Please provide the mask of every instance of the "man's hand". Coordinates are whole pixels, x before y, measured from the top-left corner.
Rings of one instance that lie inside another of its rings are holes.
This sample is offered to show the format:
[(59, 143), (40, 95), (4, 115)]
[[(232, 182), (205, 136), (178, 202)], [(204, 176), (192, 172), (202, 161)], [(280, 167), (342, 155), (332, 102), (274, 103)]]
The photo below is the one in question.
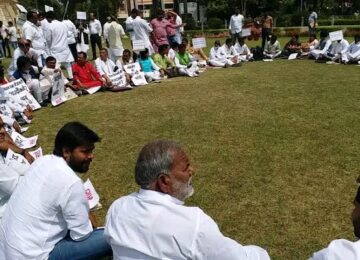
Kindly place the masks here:
[(89, 212), (89, 219), (92, 225), (93, 229), (96, 229), (98, 226), (95, 214), (93, 212)]
[(27, 161), (28, 161), (31, 165), (35, 159), (33, 158), (27, 150), (24, 150), (23, 155)]

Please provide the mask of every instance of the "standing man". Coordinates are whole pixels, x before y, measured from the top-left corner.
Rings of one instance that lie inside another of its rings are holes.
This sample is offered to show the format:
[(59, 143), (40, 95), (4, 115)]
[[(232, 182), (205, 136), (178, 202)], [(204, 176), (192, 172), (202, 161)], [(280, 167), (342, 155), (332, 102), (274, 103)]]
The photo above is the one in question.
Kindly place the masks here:
[(24, 24), (22, 28), (22, 37), (27, 40), (31, 43), (33, 49), (37, 52), (41, 59), (41, 64), (37, 64), (41, 69), (45, 64), (45, 59), (48, 57), (47, 48), (45, 37), (44, 37), (42, 28), (38, 25), (39, 20), (38, 17), (38, 13), (35, 11), (29, 11), (27, 14), (27, 20)]
[(318, 16), (313, 7), (311, 10), (310, 8), (310, 14), (308, 20), (309, 31), (309, 35), (316, 35), (316, 30), (318, 26)]
[(237, 8), (236, 7), (234, 15), (231, 16), (229, 24), (229, 28), (231, 36), (232, 44), (234, 46), (237, 41), (237, 40), (241, 34), (242, 29), (244, 21), (244, 16), (240, 14), (240, 10)]
[(257, 246), (244, 246), (222, 234), (214, 220), (198, 207), (188, 207), (183, 205), (186, 199), (192, 196), (194, 192), (193, 184), (194, 170), (187, 155), (178, 143), (163, 140), (147, 143), (142, 149), (138, 157), (135, 168), (135, 181), (140, 186), (140, 190), (117, 200), (113, 203), (108, 212), (105, 230), (105, 236), (112, 248), (115, 260), (124, 259), (130, 260), (141, 259), (166, 259), (231, 260), (235, 259), (248, 260), (269, 260), (268, 252)]
[(90, 13), (90, 20), (89, 24), (90, 34), (90, 39), (93, 56), (93, 60), (95, 60), (97, 56), (96, 55), (96, 45), (98, 46), (99, 50), (102, 48), (101, 36), (102, 34), (102, 27), (100, 21), (96, 19), (96, 17), (94, 13)]
[(0, 259), (47, 259), (51, 260), (80, 259), (99, 259), (111, 255), (111, 249), (105, 241), (102, 229), (93, 229), (92, 223), (89, 218), (89, 206), (82, 181), (75, 173), (86, 173), (94, 157), (93, 152), (95, 145), (100, 139), (97, 134), (79, 122), (71, 122), (64, 125), (56, 135), (53, 155), (47, 155), (38, 159), (32, 164), (27, 173), (12, 195), (3, 216), (0, 226)]
[(69, 48), (67, 38), (68, 34), (68, 30), (67, 26), (63, 23), (57, 20), (54, 11), (50, 11), (46, 13), (46, 18), (49, 24), (48, 24), (46, 32), (46, 39), (49, 47), (50, 55), (56, 58), (58, 63), (65, 66), (67, 71), (69, 81), (73, 79), (73, 75), (71, 66), (74, 59)]
[(139, 12), (137, 9), (133, 9), (131, 15), (132, 19), (133, 17), (132, 24), (132, 30), (131, 39), (132, 41), (136, 40), (143, 41), (145, 46), (149, 51), (150, 55), (154, 54), (154, 50), (151, 44), (149, 37), (150, 34), (153, 30), (150, 26), (145, 20), (140, 17)]
[(273, 22), (273, 18), (266, 13), (265, 13), (261, 20), (262, 32), (262, 43), (261, 47), (264, 52), (265, 44), (269, 39), (268, 39), (271, 34), (272, 34)]
[(124, 49), (121, 37), (125, 36), (125, 32), (122, 26), (118, 23), (116, 18), (113, 15), (111, 18), (111, 22), (108, 31), (108, 43), (110, 58), (114, 63), (121, 57)]
[(17, 29), (14, 25), (12, 21), (8, 21), (8, 34), (10, 38), (9, 37), (10, 43), (10, 44), (12, 47), (14, 51), (18, 46), (17, 44), (18, 38)]
[(68, 45), (74, 59), (75, 61), (77, 58), (77, 47), (76, 49), (77, 43), (77, 30), (73, 22), (69, 19), (67, 15), (66, 14), (66, 18), (63, 22), (67, 27), (68, 31), (67, 35)]
[(6, 57), (5, 54), (4, 41), (5, 41), (4, 37), (6, 37), (6, 35), (5, 26), (4, 26), (2, 21), (0, 21), (0, 56), (1, 54), (0, 58), (4, 58)]
[(106, 18), (107, 20), (103, 27), (103, 34), (105, 42), (109, 41), (108, 40), (108, 34), (109, 28), (111, 24), (112, 21), (110, 16), (109, 16)]

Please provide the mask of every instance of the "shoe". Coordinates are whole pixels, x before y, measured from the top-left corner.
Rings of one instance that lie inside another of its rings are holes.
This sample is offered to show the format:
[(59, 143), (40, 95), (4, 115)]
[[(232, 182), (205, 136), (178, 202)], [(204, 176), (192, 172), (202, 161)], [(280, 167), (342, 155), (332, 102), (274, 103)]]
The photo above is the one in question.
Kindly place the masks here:
[(48, 105), (48, 103), (44, 102), (40, 103), (40, 106), (43, 107), (47, 107)]
[(224, 67), (225, 68), (229, 68), (231, 66), (229, 64), (225, 64)]

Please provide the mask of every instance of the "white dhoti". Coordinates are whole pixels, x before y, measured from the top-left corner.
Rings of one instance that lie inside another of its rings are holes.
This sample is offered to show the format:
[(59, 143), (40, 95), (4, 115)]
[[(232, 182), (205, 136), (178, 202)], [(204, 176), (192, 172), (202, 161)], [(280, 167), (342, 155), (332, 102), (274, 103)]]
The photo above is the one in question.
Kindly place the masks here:
[(153, 81), (154, 80), (159, 80), (164, 79), (161, 76), (159, 71), (155, 71), (151, 72), (146, 72), (144, 73), (145, 75), (146, 80), (149, 82)]

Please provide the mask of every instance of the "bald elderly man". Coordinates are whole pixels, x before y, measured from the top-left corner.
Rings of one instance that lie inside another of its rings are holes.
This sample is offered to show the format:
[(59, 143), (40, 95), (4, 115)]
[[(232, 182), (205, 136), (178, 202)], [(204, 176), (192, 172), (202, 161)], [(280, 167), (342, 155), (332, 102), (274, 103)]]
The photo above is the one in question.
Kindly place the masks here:
[(140, 186), (140, 190), (116, 200), (108, 211), (104, 236), (113, 249), (114, 259), (125, 259), (129, 260), (136, 259), (196, 259), (219, 260), (248, 259), (265, 260), (270, 259), (268, 253), (263, 249), (257, 246), (244, 246), (222, 234), (214, 220), (197, 207), (188, 207), (183, 205), (185, 200), (195, 192), (192, 183), (194, 175), (194, 170), (187, 155), (180, 145), (172, 141), (155, 141), (144, 145), (138, 157), (135, 168), (135, 181)]

